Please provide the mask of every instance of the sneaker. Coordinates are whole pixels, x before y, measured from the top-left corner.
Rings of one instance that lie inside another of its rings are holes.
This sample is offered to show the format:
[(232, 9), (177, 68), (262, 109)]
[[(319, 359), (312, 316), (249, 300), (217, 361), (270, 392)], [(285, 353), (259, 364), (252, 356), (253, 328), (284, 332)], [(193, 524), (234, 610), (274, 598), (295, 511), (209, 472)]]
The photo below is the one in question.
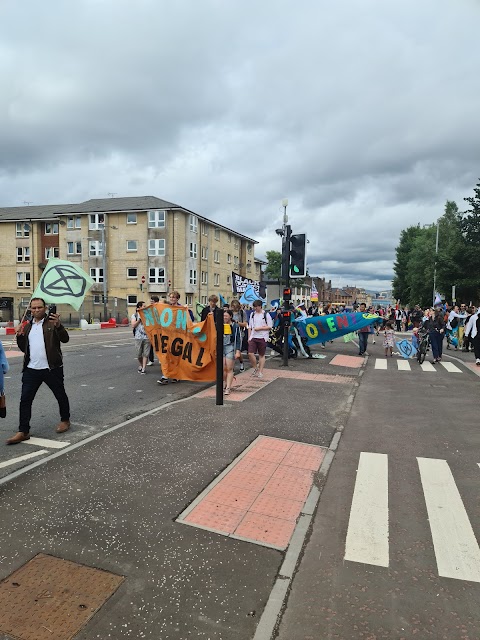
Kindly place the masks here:
[(231, 391), (230, 388), (225, 388), (224, 393), (224, 395), (230, 395)]
[(177, 383), (178, 381), (178, 379), (170, 379), (168, 380), (172, 383)]
[(163, 377), (159, 380), (157, 380), (157, 383), (161, 385), (165, 385), (168, 384), (169, 380), (167, 379), (169, 378)]
[(142, 375), (145, 375), (146, 373), (145, 369), (142, 369), (138, 372)]
[(149, 361), (146, 366), (153, 366), (154, 362), (151, 362)]
[(255, 368), (252, 373), (252, 376), (256, 377), (258, 374), (259, 373), (257, 368)]
[(480, 366), (480, 358), (477, 358), (476, 361), (476, 365), (479, 366)]
[(372, 343), (375, 344), (376, 342), (374, 338)]
[(265, 377), (264, 376), (263, 373), (259, 372), (258, 372), (256, 376), (256, 377), (261, 378)]
[(240, 365), (239, 371), (242, 372), (244, 371), (244, 365), (243, 361)]
[(364, 356), (368, 356), (370, 354), (366, 351), (364, 352), (363, 353)]
[(138, 367), (137, 372), (140, 374), (142, 371), (142, 367)]

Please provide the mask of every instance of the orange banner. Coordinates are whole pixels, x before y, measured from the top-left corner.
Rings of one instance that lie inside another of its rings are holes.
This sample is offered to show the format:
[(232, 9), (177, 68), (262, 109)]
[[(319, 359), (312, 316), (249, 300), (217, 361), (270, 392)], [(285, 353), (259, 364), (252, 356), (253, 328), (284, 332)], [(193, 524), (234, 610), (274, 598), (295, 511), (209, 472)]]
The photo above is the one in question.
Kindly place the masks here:
[(187, 307), (170, 305), (161, 303), (156, 303), (139, 310), (140, 315), (148, 337), (161, 364), (163, 375), (168, 378), (196, 381), (216, 381), (216, 332), (213, 315), (209, 314), (204, 322), (193, 323)]

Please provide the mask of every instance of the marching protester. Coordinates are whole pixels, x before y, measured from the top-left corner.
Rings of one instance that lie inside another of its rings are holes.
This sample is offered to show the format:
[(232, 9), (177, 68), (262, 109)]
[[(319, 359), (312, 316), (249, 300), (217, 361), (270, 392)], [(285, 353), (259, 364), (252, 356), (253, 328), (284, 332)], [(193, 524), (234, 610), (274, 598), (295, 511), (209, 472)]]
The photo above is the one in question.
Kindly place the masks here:
[[(153, 366), (154, 362), (154, 351), (153, 346), (151, 343), (149, 354), (148, 361), (146, 366)], [(150, 304), (155, 304), (159, 302), (159, 297), (155, 295), (152, 295), (150, 299)]]
[(240, 328), (237, 322), (233, 321), (233, 311), (230, 309), (224, 309), (224, 325), (223, 348), (223, 363), (224, 391), (225, 395), (230, 395), (234, 375), (234, 362), (241, 354), (240, 350), (242, 341)]
[[(253, 312), (250, 316), (248, 326), (248, 354), (250, 363), (253, 368), (253, 375), (262, 379), (266, 357), (265, 357), (267, 345), (269, 338), (269, 334), (273, 324), (271, 316), (262, 309), (262, 302), (256, 299), (253, 303)], [(258, 352), (258, 365), (256, 355)]]
[[(359, 346), (359, 354), (360, 356), (364, 355), (368, 355), (367, 350), (368, 336), (371, 330), (370, 325), (368, 325), (358, 330)], [(366, 313), (366, 303), (361, 303), (359, 307), (359, 313)]]
[(47, 306), (43, 298), (32, 298), (30, 305), (32, 320), (18, 326), (16, 335), (17, 345), (24, 354), (20, 405), (19, 426), (19, 431), (5, 442), (10, 445), (16, 444), (29, 439), (30, 425), (33, 401), (42, 383), (46, 384), (53, 393), (58, 403), (60, 415), (60, 422), (56, 429), (56, 433), (65, 433), (70, 427), (70, 411), (69, 400), (64, 387), (63, 357), (60, 344), (69, 342), (69, 334), (60, 322), (60, 316), (52, 309), (52, 313), (47, 313)]
[(4, 374), (8, 372), (9, 366), (3, 347), (1, 340), (0, 343), (0, 418), (6, 418), (6, 405), (4, 385)]
[(233, 319), (237, 324), (240, 329), (241, 339), (240, 356), (239, 354), (238, 358), (240, 365), (240, 372), (244, 372), (244, 364), (242, 354), (242, 350), (247, 350), (248, 346), (248, 341), (244, 338), (246, 338), (246, 330), (248, 325), (246, 313), (237, 299), (233, 299), (230, 304), (230, 307), (233, 313)]
[(385, 325), (384, 334), (384, 338), (383, 345), (385, 349), (385, 356), (387, 357), (388, 355), (393, 356), (393, 349), (395, 345), (395, 332), (392, 324), (389, 320)]
[(136, 312), (131, 317), (131, 325), (133, 329), (133, 333), (135, 340), (138, 363), (139, 363), (138, 369), (138, 373), (144, 375), (146, 372), (146, 368), (151, 346), (139, 313), (137, 312), (145, 306), (145, 301), (139, 301), (136, 306)]
[(443, 344), (443, 340), (445, 333), (445, 323), (442, 311), (437, 308), (435, 309), (431, 309), (429, 313), (428, 318), (424, 321), (423, 326), (429, 333), (431, 348), (432, 346), (433, 362), (434, 364), (441, 361), (442, 357)]
[(208, 299), (209, 305), (204, 307), (201, 313), (201, 321), (204, 321), (207, 317), (209, 313), (215, 314), (217, 309), (219, 309), (218, 304), (219, 299), (217, 295), (211, 294)]
[(473, 344), (474, 353), (476, 361), (476, 365), (480, 367), (480, 308), (477, 308), (476, 312), (472, 314), (465, 328), (465, 336), (469, 337)]

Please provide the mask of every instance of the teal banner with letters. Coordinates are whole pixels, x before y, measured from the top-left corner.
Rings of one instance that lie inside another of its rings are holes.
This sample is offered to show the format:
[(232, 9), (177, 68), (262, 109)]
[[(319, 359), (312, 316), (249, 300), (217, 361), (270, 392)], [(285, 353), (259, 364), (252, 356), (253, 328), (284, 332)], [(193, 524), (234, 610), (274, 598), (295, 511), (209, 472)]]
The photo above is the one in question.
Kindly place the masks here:
[(307, 338), (309, 344), (322, 343), (341, 337), (370, 325), (381, 320), (377, 314), (354, 312), (350, 313), (342, 313), (295, 319), (293, 323), (300, 336)]

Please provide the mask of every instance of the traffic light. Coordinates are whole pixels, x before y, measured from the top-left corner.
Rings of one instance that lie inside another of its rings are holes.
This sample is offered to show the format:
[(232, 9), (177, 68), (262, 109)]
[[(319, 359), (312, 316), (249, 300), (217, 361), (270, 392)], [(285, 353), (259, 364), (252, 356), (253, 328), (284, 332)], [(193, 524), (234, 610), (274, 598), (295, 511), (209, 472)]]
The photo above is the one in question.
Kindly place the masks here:
[(290, 278), (302, 278), (306, 276), (306, 234), (296, 234), (291, 236), (290, 241)]
[(286, 302), (290, 302), (291, 300), (291, 289), (289, 288), (284, 288), (283, 291), (283, 301)]

